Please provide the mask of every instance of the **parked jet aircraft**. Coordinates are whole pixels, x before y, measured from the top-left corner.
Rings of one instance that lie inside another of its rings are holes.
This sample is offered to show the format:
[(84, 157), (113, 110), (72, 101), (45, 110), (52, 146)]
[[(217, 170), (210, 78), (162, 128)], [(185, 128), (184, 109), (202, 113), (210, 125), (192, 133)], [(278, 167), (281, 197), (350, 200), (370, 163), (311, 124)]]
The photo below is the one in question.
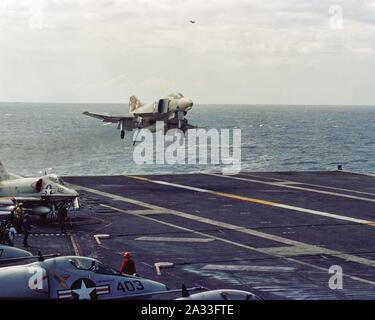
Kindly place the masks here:
[[(73, 256), (65, 256), (45, 260), (25, 265), (0, 268), (0, 299), (8, 298), (27, 299), (77, 299), (81, 300), (102, 299), (141, 299), (150, 298), (154, 295), (166, 294), (176, 292), (182, 290), (169, 290), (164, 284), (140, 277), (121, 274), (117, 271), (92, 258)], [(197, 290), (201, 288), (191, 288), (188, 290)]]
[(8, 173), (0, 161), (0, 215), (8, 214), (14, 207), (18, 203), (22, 202), (25, 212), (34, 215), (45, 216), (55, 209), (55, 205), (62, 203), (72, 204), (75, 209), (79, 209), (78, 194), (74, 189), (67, 187), (62, 179), (54, 174), (45, 175), (40, 177), (34, 177), (26, 178)]
[(30, 258), (33, 255), (29, 252), (24, 250), (9, 246), (0, 244), (0, 266), (10, 263), (14, 261), (18, 261)]
[[(44, 256), (39, 252), (37, 257), (28, 252), (17, 248), (0, 245), (0, 299), (8, 298), (25, 299), (77, 299), (81, 300), (102, 299), (144, 299), (163, 294), (182, 293), (182, 297), (176, 300), (259, 300), (260, 298), (250, 292), (228, 289), (212, 290), (190, 295), (190, 291), (199, 291), (205, 289), (201, 287), (186, 288), (183, 284), (182, 289), (170, 290), (164, 284), (136, 276), (124, 275), (95, 259), (85, 257), (49, 255)], [(38, 259), (38, 262), (1, 268), (2, 265), (22, 262), (29, 259)]]
[(157, 131), (156, 124), (157, 121), (163, 121), (165, 130), (176, 128), (180, 129), (185, 132), (187, 130), (195, 127), (189, 124), (187, 119), (185, 117), (188, 111), (192, 109), (193, 101), (185, 97), (180, 93), (176, 94), (170, 94), (166, 97), (158, 100), (148, 105), (143, 104), (136, 96), (130, 97), (129, 108), (129, 112), (132, 116), (115, 116), (85, 112), (82, 114), (102, 120), (105, 123), (118, 123), (118, 128), (121, 132), (121, 138), (124, 139), (126, 130), (131, 131), (134, 129), (148, 129), (152, 132)]
[(225, 289), (211, 290), (198, 293), (194, 294), (190, 294), (188, 290), (183, 285), (182, 292), (182, 298), (176, 300), (261, 300), (261, 298), (250, 292), (239, 290), (229, 289)]
[(39, 251), (38, 250), (38, 255), (35, 256), (31, 253), (27, 251), (14, 247), (6, 245), (1, 245), (0, 243), (0, 267), (26, 263), (27, 261), (32, 260), (39, 259), (37, 260), (42, 261), (46, 258), (51, 258), (60, 256), (59, 254), (55, 254), (41, 255), (43, 254)]

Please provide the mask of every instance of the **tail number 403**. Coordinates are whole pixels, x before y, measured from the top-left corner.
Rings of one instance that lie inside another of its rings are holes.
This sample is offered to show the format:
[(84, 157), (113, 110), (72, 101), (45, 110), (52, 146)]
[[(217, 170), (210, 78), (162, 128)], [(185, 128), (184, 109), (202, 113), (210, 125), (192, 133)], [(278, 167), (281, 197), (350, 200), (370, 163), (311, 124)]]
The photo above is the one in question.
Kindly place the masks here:
[(124, 291), (122, 292), (130, 291), (128, 292), (135, 291), (141, 291), (145, 289), (141, 281), (135, 280), (133, 281), (131, 281), (119, 282), (117, 288), (118, 291)]

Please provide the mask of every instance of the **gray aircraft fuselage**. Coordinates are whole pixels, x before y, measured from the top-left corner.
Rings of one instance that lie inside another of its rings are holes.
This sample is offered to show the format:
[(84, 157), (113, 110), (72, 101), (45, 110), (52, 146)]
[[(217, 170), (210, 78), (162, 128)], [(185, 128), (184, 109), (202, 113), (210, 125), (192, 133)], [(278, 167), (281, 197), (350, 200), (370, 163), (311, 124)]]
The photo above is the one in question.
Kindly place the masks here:
[(73, 189), (66, 186), (63, 180), (54, 174), (51, 174), (38, 177), (22, 177), (11, 174), (7, 172), (0, 161), (0, 212), (9, 212), (14, 209), (14, 205), (22, 202), (26, 211), (31, 214), (41, 215), (45, 215), (51, 212), (54, 208), (56, 204), (63, 203), (73, 204), (75, 208), (79, 208), (78, 201), (79, 194)]

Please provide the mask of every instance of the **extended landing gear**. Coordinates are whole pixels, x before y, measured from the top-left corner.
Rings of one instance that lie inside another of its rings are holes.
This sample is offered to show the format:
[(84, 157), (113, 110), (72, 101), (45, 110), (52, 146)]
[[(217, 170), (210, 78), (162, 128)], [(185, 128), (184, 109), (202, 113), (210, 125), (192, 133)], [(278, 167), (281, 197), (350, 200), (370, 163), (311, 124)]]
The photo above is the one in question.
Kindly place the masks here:
[(124, 139), (125, 137), (125, 122), (124, 120), (120, 120), (118, 124), (118, 128), (121, 132), (121, 139)]
[(181, 111), (178, 110), (177, 113), (178, 125), (178, 129), (183, 129), (184, 124), (186, 123), (186, 119), (184, 117), (185, 113)]

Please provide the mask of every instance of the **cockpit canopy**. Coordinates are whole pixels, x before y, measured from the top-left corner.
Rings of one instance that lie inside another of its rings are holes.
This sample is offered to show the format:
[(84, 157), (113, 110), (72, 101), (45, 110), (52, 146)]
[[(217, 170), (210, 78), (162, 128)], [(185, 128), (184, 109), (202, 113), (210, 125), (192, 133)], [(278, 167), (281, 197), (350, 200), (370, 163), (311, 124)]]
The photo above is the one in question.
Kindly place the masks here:
[(78, 257), (76, 258), (70, 258), (69, 261), (75, 268), (79, 270), (92, 271), (94, 266), (97, 261), (93, 259)]
[(181, 93), (176, 93), (178, 94), (174, 93), (169, 94), (169, 97), (171, 97), (175, 99), (180, 99), (184, 97), (185, 96)]
[(115, 275), (121, 275), (118, 271), (110, 267), (105, 265), (97, 260), (83, 257), (76, 257), (68, 259), (70, 263), (75, 269), (83, 271), (91, 271), (98, 274)]
[(48, 175), (48, 178), (53, 182), (61, 185), (65, 185), (65, 183), (62, 178), (58, 176), (55, 174), (52, 174)]

